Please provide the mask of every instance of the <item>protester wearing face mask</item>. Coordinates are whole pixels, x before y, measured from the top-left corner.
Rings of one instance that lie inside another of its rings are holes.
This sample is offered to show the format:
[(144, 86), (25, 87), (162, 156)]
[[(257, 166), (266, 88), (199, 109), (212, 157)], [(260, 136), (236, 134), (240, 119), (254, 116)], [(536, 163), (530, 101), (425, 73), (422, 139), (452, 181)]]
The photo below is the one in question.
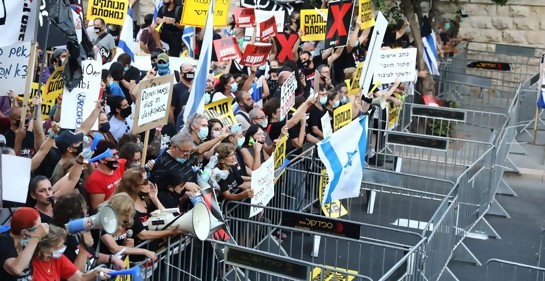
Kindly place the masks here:
[(218, 154), (218, 163), (217, 167), (222, 170), (228, 172), (228, 177), (217, 182), (220, 187), (220, 191), (218, 195), (218, 202), (221, 203), (225, 200), (228, 201), (244, 201), (253, 197), (253, 191), (251, 188), (250, 181), (245, 181), (238, 171), (237, 166), (238, 164), (236, 154), (235, 146), (229, 143), (222, 143), (217, 147), (216, 151)]
[(321, 118), (326, 114), (329, 114), (326, 107), (328, 103), (328, 95), (324, 85), (320, 85), (319, 90), (316, 101), (310, 109), (308, 123), (309, 133), (316, 138), (323, 139), (324, 137), (322, 130)]
[(236, 166), (238, 173), (242, 176), (245, 181), (251, 180), (250, 176), (253, 171), (248, 167), (244, 161), (244, 158), (241, 151), (241, 148), (245, 141), (245, 137), (242, 130), (241, 126), (233, 126), (231, 130), (231, 134), (227, 138), (222, 141), (222, 143), (227, 143), (232, 144), (235, 148), (235, 152), (237, 160), (237, 164)]
[(242, 130), (245, 131), (249, 128), (250, 124), (249, 112), (254, 108), (254, 101), (251, 94), (246, 91), (239, 91), (235, 98), (235, 102), (238, 103), (240, 109), (235, 115), (236, 121), (242, 126)]
[(186, 105), (189, 98), (189, 92), (192, 87), (195, 76), (195, 70), (193, 65), (189, 63), (183, 63), (180, 67), (180, 82), (173, 86), (173, 91), (169, 113), (169, 121), (171, 124), (175, 124), (177, 116), (179, 115), (185, 105)]
[(175, 172), (171, 170), (157, 172), (153, 181), (157, 183), (159, 201), (167, 208), (178, 208), (183, 213), (187, 212), (193, 206), (190, 200), (190, 196), (194, 196), (200, 189), (198, 185), (194, 183), (188, 182), (185, 179)]
[(156, 160), (154, 168), (152, 171), (152, 178), (155, 178), (158, 171), (171, 170), (179, 174), (189, 182), (196, 182), (196, 176), (195, 172), (191, 167), (196, 164), (196, 157), (191, 157), (195, 150), (193, 137), (185, 133), (178, 133), (170, 139), (170, 148), (159, 155)]
[(50, 73), (52, 73), (56, 70), (63, 66), (65, 61), (68, 56), (68, 52), (66, 49), (62, 48), (56, 48), (51, 57), (49, 68)]
[[(198, 113), (197, 113), (189, 118), (188, 122), (182, 129), (180, 133), (186, 134), (192, 137), (194, 144), (197, 146), (196, 149), (197, 154), (203, 156), (207, 159), (213, 155), (210, 151), (211, 151), (216, 144), (220, 142), (229, 135), (230, 126), (226, 126), (221, 129), (219, 134), (216, 138), (206, 141), (209, 134), (208, 120), (206, 116)], [(199, 161), (205, 160), (200, 158)]]
[(110, 123), (108, 119), (108, 115), (104, 112), (99, 113), (98, 124), (98, 132), (103, 135), (104, 138), (109, 141), (116, 142), (115, 138), (113, 136), (110, 132)]
[(348, 96), (348, 88), (345, 83), (340, 83), (336, 85), (334, 89), (340, 96), (340, 101), (341, 105), (348, 104), (346, 103), (350, 102), (350, 98)]
[(124, 66), (117, 62), (113, 62), (110, 66), (109, 70), (109, 74), (107, 80), (108, 83), (107, 86), (109, 89), (110, 97), (116, 97), (114, 96), (126, 98), (125, 97), (125, 95), (120, 85), (120, 81), (123, 80), (124, 70)]
[[(23, 127), (20, 132), (19, 129), (21, 123), (21, 119), (22, 109), (19, 107), (12, 107), (12, 108), (9, 114), (10, 124), (11, 124), (10, 129), (5, 131), (4, 135), (6, 139), (6, 146), (10, 147), (14, 149), (18, 156), (28, 157), (33, 155), (35, 150), (36, 152), (39, 148), (39, 143), (36, 148), (34, 133), (26, 130), (30, 121), (27, 110), (27, 117), (24, 122)], [(19, 148), (16, 147), (16, 144), (18, 144)], [(21, 143), (18, 143), (16, 141), (17, 140)]]
[(265, 139), (266, 135), (264, 130), (258, 125), (251, 125), (246, 132), (245, 137), (245, 141), (241, 149), (242, 154), (245, 162), (253, 171), (259, 168), (263, 162), (264, 162), (271, 156), (264, 149)]
[(157, 60), (157, 75), (162, 76), (163, 76), (167, 75), (171, 73), (169, 60), (169, 56), (165, 53), (162, 53), (158, 55)]
[(101, 140), (98, 144), (93, 156), (94, 157), (101, 155), (108, 150), (111, 152), (110, 156), (98, 160), (98, 168), (93, 171), (86, 182), (85, 188), (90, 196), (90, 208), (92, 214), (98, 207), (101, 204), (111, 196), (118, 185), (125, 168), (126, 160), (124, 159), (119, 159), (116, 147), (114, 143), (105, 140)]
[(32, 261), (34, 270), (32, 278), (33, 281), (39, 281), (58, 280), (62, 279), (67, 280), (94, 280), (98, 278), (105, 280), (111, 277), (108, 274), (111, 270), (103, 268), (95, 268), (83, 274), (66, 256), (62, 255), (67, 248), (64, 244), (67, 233), (65, 229), (53, 225), (49, 225), (49, 233), (42, 239), (38, 245), (35, 257)]
[(93, 23), (94, 28), (93, 29), (94, 32), (88, 33), (89, 38), (95, 47), (96, 54), (102, 58), (102, 63), (104, 64), (111, 61), (115, 57), (116, 53), (116, 47), (114, 37), (108, 33), (107, 33), (105, 21), (101, 18), (96, 18)]
[(130, 90), (140, 81), (140, 70), (132, 65), (131, 66), (132, 59), (129, 54), (124, 53), (119, 55), (117, 62), (123, 66), (123, 79), (121, 79), (119, 83), (124, 94), (126, 99), (132, 104), (132, 98), (130, 94)]
[[(128, 142), (120, 147), (119, 156), (120, 159), (126, 159), (127, 163), (125, 166), (125, 169), (133, 168), (137, 168), (141, 166), (142, 148), (141, 146), (132, 142)], [(146, 169), (149, 171), (153, 169), (154, 162), (150, 160), (146, 164)]]
[(128, 102), (124, 97), (115, 96), (109, 98), (108, 102), (111, 111), (113, 115), (110, 119), (110, 132), (114, 138), (118, 141), (124, 133), (130, 133), (132, 130), (133, 121), (131, 117), (132, 113), (132, 109)]
[(34, 253), (40, 240), (49, 233), (49, 225), (41, 222), (39, 214), (35, 209), (26, 207), (21, 207), (14, 212), (11, 219), (9, 232), (0, 233), (0, 265), (0, 275), (3, 281), (31, 280), (33, 275), (33, 268), (31, 261)]

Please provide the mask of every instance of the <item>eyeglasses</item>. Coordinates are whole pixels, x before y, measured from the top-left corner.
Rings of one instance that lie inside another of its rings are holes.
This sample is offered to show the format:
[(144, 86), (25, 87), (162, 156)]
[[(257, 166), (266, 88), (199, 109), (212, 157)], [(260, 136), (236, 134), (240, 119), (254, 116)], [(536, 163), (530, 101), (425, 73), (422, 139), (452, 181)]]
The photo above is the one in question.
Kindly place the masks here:
[(147, 179), (146, 179), (143, 181), (144, 182), (139, 185), (148, 185), (149, 184), (149, 180)]
[(175, 145), (178, 150), (183, 154), (190, 154), (191, 152), (191, 150), (182, 150), (179, 146)]

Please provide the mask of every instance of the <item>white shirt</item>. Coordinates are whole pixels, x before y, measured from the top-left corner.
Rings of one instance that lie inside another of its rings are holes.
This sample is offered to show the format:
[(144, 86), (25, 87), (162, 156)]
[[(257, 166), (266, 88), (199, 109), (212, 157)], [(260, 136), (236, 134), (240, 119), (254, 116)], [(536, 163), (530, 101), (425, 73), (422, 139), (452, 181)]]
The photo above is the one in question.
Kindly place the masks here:
[(110, 126), (110, 132), (117, 142), (123, 135), (127, 133), (131, 133), (132, 131), (133, 120), (131, 116), (127, 117), (124, 121), (118, 119), (114, 116), (109, 120)]

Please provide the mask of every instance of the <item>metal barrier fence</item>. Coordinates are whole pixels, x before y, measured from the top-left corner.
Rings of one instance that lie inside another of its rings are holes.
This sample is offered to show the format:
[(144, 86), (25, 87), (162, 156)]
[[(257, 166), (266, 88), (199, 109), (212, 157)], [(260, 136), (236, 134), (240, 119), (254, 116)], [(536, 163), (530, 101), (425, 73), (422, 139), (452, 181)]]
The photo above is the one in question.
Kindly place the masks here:
[(517, 263), (504, 260), (496, 259), (491, 259), (487, 261), (486, 268), (486, 281), (540, 281), (545, 280), (545, 268), (538, 267)]

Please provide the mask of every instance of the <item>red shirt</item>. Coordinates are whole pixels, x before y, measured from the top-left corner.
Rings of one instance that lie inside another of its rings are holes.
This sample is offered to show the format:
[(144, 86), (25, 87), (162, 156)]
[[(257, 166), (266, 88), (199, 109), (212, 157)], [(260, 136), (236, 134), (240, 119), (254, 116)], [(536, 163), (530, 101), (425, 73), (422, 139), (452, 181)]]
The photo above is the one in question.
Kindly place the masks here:
[(61, 279), (66, 280), (75, 274), (78, 270), (76, 266), (64, 255), (63, 255), (58, 259), (51, 258), (47, 261), (34, 258), (32, 261), (33, 269), (33, 274), (32, 281), (60, 281)]
[(104, 194), (105, 196), (104, 200), (107, 200), (113, 193), (118, 186), (124, 172), (125, 165), (126, 159), (119, 159), (119, 166), (112, 175), (107, 175), (98, 169), (92, 172), (87, 181), (85, 187), (89, 194)]

